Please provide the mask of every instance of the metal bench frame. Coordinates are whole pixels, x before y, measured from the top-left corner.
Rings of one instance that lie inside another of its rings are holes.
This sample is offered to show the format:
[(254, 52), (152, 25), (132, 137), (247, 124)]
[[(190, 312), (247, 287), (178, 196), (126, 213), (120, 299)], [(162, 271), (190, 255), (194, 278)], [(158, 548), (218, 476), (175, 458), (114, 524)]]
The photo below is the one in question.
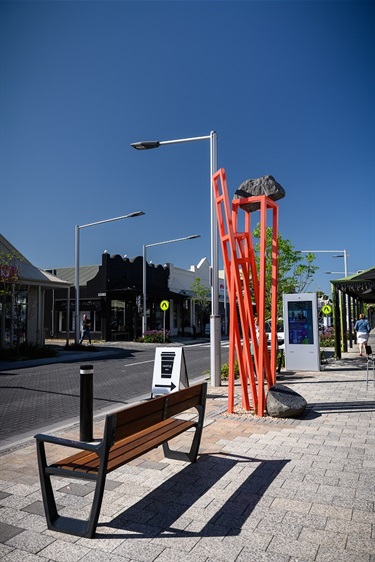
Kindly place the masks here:
[[(94, 537), (100, 513), (107, 474), (162, 444), (165, 457), (184, 461), (195, 462), (198, 454), (203, 427), (207, 388), (207, 383), (202, 383), (126, 408), (106, 416), (103, 438), (97, 443), (90, 443), (41, 434), (35, 436), (36, 441), (39, 473), (43, 501), (48, 528), (52, 530), (88, 538)], [(89, 519), (85, 520), (59, 515), (56, 504), (50, 476), (57, 476), (95, 481), (96, 485)], [(81, 450), (80, 452), (48, 465), (45, 447), (45, 442)], [(195, 429), (189, 452), (172, 450), (168, 445), (168, 441), (190, 429)], [(190, 420), (173, 417), (194, 407), (198, 411), (198, 419)]]

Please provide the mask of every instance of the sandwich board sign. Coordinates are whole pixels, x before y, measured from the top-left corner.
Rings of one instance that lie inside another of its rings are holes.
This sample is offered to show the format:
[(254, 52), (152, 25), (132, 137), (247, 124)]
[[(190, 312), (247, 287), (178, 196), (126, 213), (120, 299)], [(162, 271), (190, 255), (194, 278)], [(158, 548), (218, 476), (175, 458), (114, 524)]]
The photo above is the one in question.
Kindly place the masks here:
[(179, 390), (181, 385), (185, 388), (189, 386), (184, 352), (183, 347), (158, 347), (155, 351), (155, 356), (151, 396), (167, 394)]

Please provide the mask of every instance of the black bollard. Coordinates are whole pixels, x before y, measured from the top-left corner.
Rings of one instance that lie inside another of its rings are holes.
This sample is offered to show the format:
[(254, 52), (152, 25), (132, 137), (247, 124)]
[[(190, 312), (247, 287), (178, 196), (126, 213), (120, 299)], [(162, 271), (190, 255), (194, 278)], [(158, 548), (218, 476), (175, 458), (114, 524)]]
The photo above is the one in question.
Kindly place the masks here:
[(93, 365), (81, 365), (80, 368), (80, 440), (88, 442), (93, 441)]

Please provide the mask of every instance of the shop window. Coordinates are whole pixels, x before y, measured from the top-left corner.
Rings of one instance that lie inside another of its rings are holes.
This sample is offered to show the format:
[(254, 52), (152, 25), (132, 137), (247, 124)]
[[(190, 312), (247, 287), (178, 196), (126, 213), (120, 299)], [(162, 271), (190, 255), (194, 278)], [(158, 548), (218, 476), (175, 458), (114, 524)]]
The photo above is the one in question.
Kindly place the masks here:
[(111, 322), (110, 326), (111, 332), (124, 332), (126, 329), (126, 304), (124, 301), (116, 300), (111, 300)]

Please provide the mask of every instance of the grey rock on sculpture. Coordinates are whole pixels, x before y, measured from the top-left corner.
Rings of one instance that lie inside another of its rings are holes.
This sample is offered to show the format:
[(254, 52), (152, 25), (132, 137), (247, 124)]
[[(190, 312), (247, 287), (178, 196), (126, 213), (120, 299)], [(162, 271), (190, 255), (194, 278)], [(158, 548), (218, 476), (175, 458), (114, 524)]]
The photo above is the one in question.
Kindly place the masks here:
[(266, 401), (266, 409), (268, 414), (273, 417), (282, 418), (292, 418), (301, 416), (306, 408), (307, 402), (301, 395), (284, 385), (276, 384), (271, 387), (268, 391)]
[[(234, 199), (243, 198), (248, 198), (252, 196), (267, 195), (271, 200), (276, 201), (284, 197), (285, 195), (285, 190), (270, 174), (256, 179), (249, 179), (243, 182), (236, 191), (234, 195)], [(252, 212), (260, 209), (260, 202), (255, 202), (253, 203), (247, 203), (241, 206), (242, 209), (249, 212)]]

